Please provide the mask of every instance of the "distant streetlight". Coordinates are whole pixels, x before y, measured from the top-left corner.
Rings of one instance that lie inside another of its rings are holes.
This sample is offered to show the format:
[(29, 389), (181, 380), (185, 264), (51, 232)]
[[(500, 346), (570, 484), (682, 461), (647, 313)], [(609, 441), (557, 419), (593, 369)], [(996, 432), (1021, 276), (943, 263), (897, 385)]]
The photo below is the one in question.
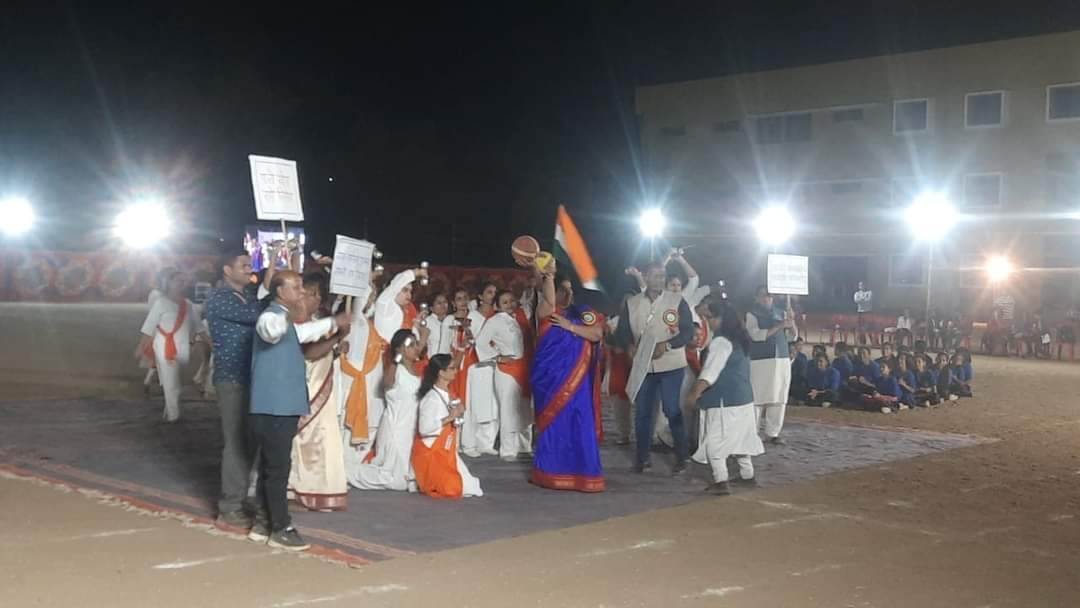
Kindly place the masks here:
[(796, 230), (795, 218), (786, 207), (779, 205), (771, 205), (760, 212), (754, 222), (754, 228), (759, 240), (770, 247), (781, 245), (789, 240), (794, 234)]
[(168, 237), (171, 231), (170, 220), (163, 204), (154, 202), (141, 202), (130, 205), (117, 216), (114, 226), (114, 234), (128, 246), (137, 249), (147, 248)]
[(662, 236), (666, 227), (667, 221), (660, 208), (650, 208), (643, 212), (639, 219), (639, 228), (643, 236), (649, 239), (650, 243), (650, 260), (655, 259), (655, 242), (657, 238)]
[(999, 283), (1007, 279), (1015, 270), (1013, 263), (1007, 257), (999, 255), (993, 257), (988, 260), (984, 268), (990, 281), (995, 284)]
[(905, 217), (912, 235), (916, 240), (924, 241), (927, 245), (926, 288), (926, 340), (930, 342), (930, 313), (932, 302), (932, 279), (934, 244), (941, 240), (953, 229), (959, 217), (954, 207), (941, 192), (924, 192), (918, 196), (906, 210)]
[(36, 220), (34, 209), (24, 197), (10, 197), (0, 201), (0, 229), (6, 236), (13, 237), (21, 236), (32, 229)]

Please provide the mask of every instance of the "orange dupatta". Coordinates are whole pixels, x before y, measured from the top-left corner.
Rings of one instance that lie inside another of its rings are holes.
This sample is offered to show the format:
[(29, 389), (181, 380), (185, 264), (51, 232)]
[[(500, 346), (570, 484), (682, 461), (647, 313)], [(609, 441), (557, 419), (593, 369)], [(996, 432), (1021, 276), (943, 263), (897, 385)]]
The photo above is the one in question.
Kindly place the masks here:
[(185, 301), (180, 303), (176, 320), (173, 329), (168, 332), (162, 329), (159, 324), (156, 329), (165, 339), (165, 351), (164, 356), (166, 361), (173, 362), (178, 358), (178, 349), (175, 340), (175, 335), (183, 325), (186, 319), (187, 313), (187, 303)]
[(355, 444), (365, 442), (368, 438), (368, 407), (366, 377), (376, 366), (388, 345), (377, 332), (372, 321), (368, 319), (369, 333), (361, 369), (358, 369), (349, 362), (347, 357), (340, 358), (342, 372), (351, 377), (353, 381), (346, 403), (345, 425), (351, 432), (350, 443)]

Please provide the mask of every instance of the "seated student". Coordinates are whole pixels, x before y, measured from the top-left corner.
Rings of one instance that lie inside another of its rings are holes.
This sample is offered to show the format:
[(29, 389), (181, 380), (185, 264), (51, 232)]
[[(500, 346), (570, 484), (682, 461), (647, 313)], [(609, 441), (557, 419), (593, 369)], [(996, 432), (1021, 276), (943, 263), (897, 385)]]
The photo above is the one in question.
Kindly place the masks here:
[(827, 356), (827, 346), (820, 344), (815, 344), (812, 349), (812, 353), (810, 359), (815, 360), (820, 356)]
[(834, 349), (834, 358), (831, 365), (841, 374), (842, 382), (846, 382), (854, 373), (853, 364), (850, 357), (849, 350), (846, 344), (842, 342), (836, 342)]
[(897, 357), (894, 353), (893, 344), (886, 343), (881, 346), (882, 356), (877, 359), (876, 361), (879, 365), (885, 362), (889, 363), (891, 369), (896, 370), (898, 366)]
[(961, 356), (963, 360), (963, 366), (965, 374), (965, 380), (970, 384), (973, 379), (973, 369), (972, 360), (973, 362), (971, 351), (967, 348), (961, 347), (956, 350), (956, 354)]
[(877, 389), (877, 382), (882, 376), (881, 366), (873, 360), (870, 348), (865, 346), (858, 349), (859, 359), (853, 364), (853, 372), (847, 381), (847, 390), (855, 394), (873, 394)]
[(916, 356), (914, 359), (914, 368), (916, 381), (915, 400), (916, 405), (924, 407), (934, 406), (940, 404), (940, 399), (937, 392), (937, 383), (938, 379), (937, 374), (933, 369), (928, 359), (923, 356)]
[(789, 353), (791, 361), (791, 379), (789, 391), (789, 397), (794, 402), (804, 401), (806, 399), (807, 387), (807, 378), (808, 358), (802, 351), (803, 342), (802, 338), (798, 338), (789, 345)]
[(841, 374), (837, 369), (831, 366), (826, 355), (821, 354), (814, 358), (814, 365), (807, 370), (807, 382), (806, 405), (830, 408), (833, 403), (838, 403), (840, 399)]
[(956, 401), (959, 397), (951, 390), (954, 380), (948, 355), (943, 352), (939, 352), (936, 357), (934, 369), (937, 375), (937, 392), (942, 401)]
[(915, 365), (911, 356), (901, 356), (897, 358), (897, 366), (893, 373), (897, 380), (901, 390), (900, 402), (910, 407), (916, 406), (916, 398), (917, 382), (914, 370)]
[(915, 404), (921, 407), (929, 407), (932, 405), (936, 405), (942, 402), (941, 398), (937, 393), (937, 374), (930, 362), (926, 356), (915, 356)]
[(959, 353), (952, 355), (951, 362), (951, 368), (953, 380), (950, 386), (950, 392), (961, 397), (972, 397), (973, 395), (963, 356)]
[(895, 409), (908, 409), (907, 405), (900, 403), (901, 391), (899, 384), (896, 378), (892, 376), (888, 362), (880, 366), (879, 374), (873, 385), (873, 391), (861, 395), (861, 401), (865, 410), (877, 410), (883, 413), (890, 413)]

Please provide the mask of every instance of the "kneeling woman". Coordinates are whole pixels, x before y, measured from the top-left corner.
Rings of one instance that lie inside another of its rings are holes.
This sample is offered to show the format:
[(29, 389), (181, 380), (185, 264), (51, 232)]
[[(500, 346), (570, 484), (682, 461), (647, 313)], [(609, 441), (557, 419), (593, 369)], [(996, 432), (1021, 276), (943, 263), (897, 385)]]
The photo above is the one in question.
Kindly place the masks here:
[(441, 354), (432, 357), (424, 373), (417, 396), (420, 402), (416, 437), (412, 449), (412, 464), (417, 486), (420, 491), (434, 498), (457, 498), (483, 495), (478, 479), (472, 475), (458, 453), (458, 431), (464, 412), (464, 405), (457, 399), (450, 399), (449, 388), (457, 373), (458, 361), (453, 361), (449, 355)]
[(705, 489), (710, 493), (724, 495), (729, 494), (727, 460), (729, 456), (736, 456), (740, 471), (740, 482), (754, 482), (754, 471), (751, 457), (764, 453), (764, 447), (758, 435), (750, 374), (750, 360), (748, 356), (751, 340), (739, 315), (723, 301), (715, 300), (709, 303), (707, 321), (715, 337), (709, 345), (707, 358), (687, 400), (705, 412), (703, 439), (705, 453), (713, 473), (714, 483)]
[(374, 446), (365, 459), (354, 471), (349, 471), (349, 483), (360, 489), (374, 490), (383, 489), (403, 491), (407, 490), (412, 477), (410, 473), (410, 456), (417, 426), (418, 399), (417, 394), (421, 384), (420, 353), (422, 349), (418, 340), (411, 330), (401, 329), (394, 334), (390, 345), (392, 360), (384, 367), (385, 409), (380, 419)]

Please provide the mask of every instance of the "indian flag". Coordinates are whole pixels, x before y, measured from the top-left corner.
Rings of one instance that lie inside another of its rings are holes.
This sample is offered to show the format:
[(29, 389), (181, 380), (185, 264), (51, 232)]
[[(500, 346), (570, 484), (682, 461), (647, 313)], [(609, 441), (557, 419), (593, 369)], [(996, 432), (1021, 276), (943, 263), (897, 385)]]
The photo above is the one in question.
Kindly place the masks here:
[(554, 253), (557, 260), (563, 263), (569, 262), (583, 287), (590, 290), (603, 291), (598, 281), (598, 273), (589, 253), (583, 238), (563, 205), (558, 206), (555, 234)]

